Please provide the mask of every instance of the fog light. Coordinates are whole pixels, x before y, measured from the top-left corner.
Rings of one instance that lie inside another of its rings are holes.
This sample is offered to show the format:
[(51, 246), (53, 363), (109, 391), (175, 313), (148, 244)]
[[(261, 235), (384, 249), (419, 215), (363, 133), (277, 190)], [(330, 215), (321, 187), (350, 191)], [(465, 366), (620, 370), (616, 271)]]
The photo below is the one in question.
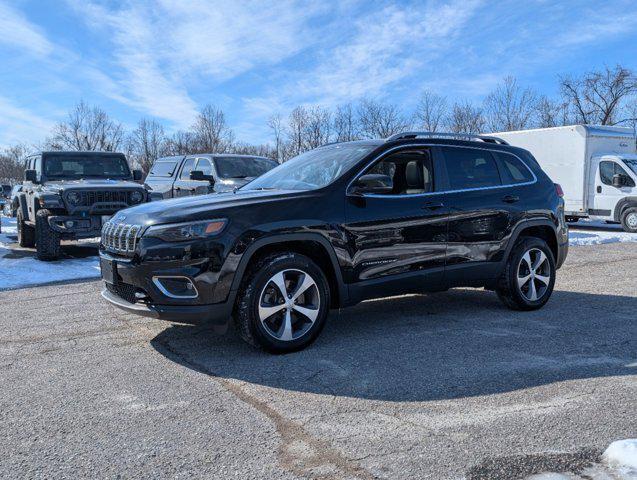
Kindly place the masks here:
[(190, 298), (194, 298), (198, 297), (198, 291), (192, 282), (188, 277), (180, 276), (154, 276), (152, 280), (156, 287), (167, 297), (179, 299)]

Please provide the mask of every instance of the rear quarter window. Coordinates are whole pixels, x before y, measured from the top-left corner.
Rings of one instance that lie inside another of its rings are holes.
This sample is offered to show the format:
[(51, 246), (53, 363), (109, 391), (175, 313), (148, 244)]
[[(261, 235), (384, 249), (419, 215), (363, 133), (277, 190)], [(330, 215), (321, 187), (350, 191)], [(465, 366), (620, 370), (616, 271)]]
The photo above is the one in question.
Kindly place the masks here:
[(489, 151), (481, 149), (450, 147), (442, 148), (442, 149), (450, 185), (450, 190), (461, 190), (501, 186), (502, 182), (495, 159)]
[(500, 171), (502, 178), (503, 184), (516, 184), (529, 182), (533, 181), (533, 175), (527, 166), (515, 156), (506, 153), (498, 152), (493, 154), (498, 158), (500, 165)]
[(152, 167), (149, 175), (155, 177), (171, 177), (174, 173), (178, 162), (174, 161), (157, 161)]

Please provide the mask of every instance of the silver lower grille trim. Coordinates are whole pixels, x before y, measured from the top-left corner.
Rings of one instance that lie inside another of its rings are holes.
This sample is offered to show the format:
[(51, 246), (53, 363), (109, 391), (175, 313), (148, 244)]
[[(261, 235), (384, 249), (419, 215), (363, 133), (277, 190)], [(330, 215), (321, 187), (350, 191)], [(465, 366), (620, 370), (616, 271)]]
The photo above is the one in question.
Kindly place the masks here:
[(133, 255), (142, 229), (141, 225), (136, 225), (108, 222), (102, 226), (101, 243), (105, 250), (115, 253), (127, 255)]

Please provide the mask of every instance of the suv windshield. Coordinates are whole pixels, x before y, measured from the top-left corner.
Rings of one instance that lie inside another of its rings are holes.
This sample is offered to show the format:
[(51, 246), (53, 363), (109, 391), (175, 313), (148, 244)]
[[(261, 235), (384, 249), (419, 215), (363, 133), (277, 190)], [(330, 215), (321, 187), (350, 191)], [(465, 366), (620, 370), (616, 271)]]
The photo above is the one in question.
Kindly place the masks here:
[(623, 162), (637, 175), (637, 159), (630, 159), (622, 158)]
[(254, 158), (238, 157), (215, 157), (214, 160), (218, 175), (223, 178), (236, 178), (257, 177), (276, 167), (279, 164), (273, 160), (255, 157)]
[(85, 178), (89, 177), (106, 178), (127, 178), (131, 176), (129, 168), (125, 158), (120, 155), (48, 155), (44, 160), (44, 176), (50, 179), (59, 178)]
[(343, 144), (336, 144), (311, 150), (291, 159), (243, 187), (246, 190), (274, 189), (291, 190), (311, 190), (323, 187), (331, 183), (346, 172), (361, 159), (375, 149), (377, 145)]

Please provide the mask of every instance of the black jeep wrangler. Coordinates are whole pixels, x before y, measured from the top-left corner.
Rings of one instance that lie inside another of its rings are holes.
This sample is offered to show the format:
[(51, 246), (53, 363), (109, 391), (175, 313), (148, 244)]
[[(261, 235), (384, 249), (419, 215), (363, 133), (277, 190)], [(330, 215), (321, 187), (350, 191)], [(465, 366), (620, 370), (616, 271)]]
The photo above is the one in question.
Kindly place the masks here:
[(152, 202), (119, 213), (103, 227), (100, 251), (102, 275), (105, 282), (104, 298), (126, 311), (180, 322), (208, 322), (222, 332), (232, 315), (242, 339), (276, 353), (299, 350), (312, 342), (321, 331), (330, 308), (346, 307), (366, 299), (468, 286), (494, 290), (506, 306), (519, 310), (540, 309), (551, 296), (557, 273), (568, 252), (568, 237), (561, 187), (555, 185), (528, 151), (511, 146), (499, 138), (408, 131), (388, 139), (332, 144), (299, 155), (233, 192)]
[(18, 195), (17, 227), (19, 245), (23, 247), (36, 247), (38, 260), (53, 260), (60, 257), (60, 240), (74, 240), (99, 236), (103, 224), (115, 213), (122, 209), (147, 202), (147, 192), (138, 182), (142, 177), (141, 171), (131, 171), (124, 154), (109, 152), (74, 152), (52, 151), (29, 156), (26, 161), (25, 180), (22, 190)]

